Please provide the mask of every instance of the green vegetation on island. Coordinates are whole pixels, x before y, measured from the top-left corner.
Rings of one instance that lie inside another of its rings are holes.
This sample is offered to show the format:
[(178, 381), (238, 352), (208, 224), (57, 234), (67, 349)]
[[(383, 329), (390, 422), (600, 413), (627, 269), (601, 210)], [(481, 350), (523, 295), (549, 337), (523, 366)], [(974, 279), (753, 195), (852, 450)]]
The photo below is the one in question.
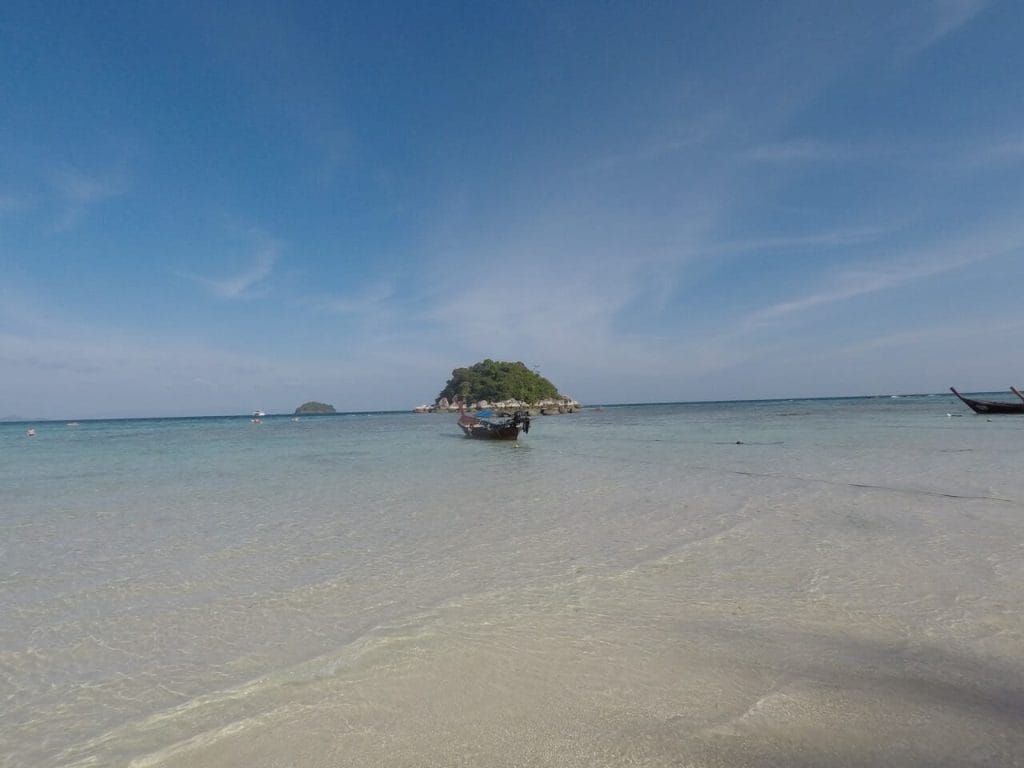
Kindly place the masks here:
[(486, 359), (467, 368), (454, 369), (451, 378), (438, 396), (437, 401), (472, 403), (481, 401), (496, 402), (515, 400), (525, 403), (537, 403), (547, 400), (563, 399), (554, 384), (526, 366), (523, 362), (509, 362)]
[(323, 403), (314, 401), (309, 401), (298, 407), (295, 411), (295, 415), (310, 414), (330, 414), (337, 413), (333, 405)]

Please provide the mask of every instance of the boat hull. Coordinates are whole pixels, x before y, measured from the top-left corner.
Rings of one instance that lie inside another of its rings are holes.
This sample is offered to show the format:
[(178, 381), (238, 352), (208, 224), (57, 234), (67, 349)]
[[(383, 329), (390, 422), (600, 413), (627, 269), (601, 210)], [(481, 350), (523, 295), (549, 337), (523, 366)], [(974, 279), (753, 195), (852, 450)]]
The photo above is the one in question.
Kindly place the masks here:
[(524, 412), (517, 412), (513, 417), (505, 421), (497, 422), (485, 420), (465, 413), (461, 414), (458, 423), (465, 436), (473, 439), (500, 440), (513, 441), (518, 439), (520, 431), (528, 432), (530, 420), (528, 414)]
[(459, 426), (467, 437), (478, 439), (501, 440), (518, 440), (519, 430), (518, 426), (504, 425), (488, 425), (482, 424), (472, 425), (468, 425), (460, 423)]
[(981, 414), (1013, 414), (1024, 415), (1024, 401), (1017, 403), (995, 401), (979, 400), (965, 397), (959, 393), (956, 389), (951, 387), (951, 392), (976, 413)]

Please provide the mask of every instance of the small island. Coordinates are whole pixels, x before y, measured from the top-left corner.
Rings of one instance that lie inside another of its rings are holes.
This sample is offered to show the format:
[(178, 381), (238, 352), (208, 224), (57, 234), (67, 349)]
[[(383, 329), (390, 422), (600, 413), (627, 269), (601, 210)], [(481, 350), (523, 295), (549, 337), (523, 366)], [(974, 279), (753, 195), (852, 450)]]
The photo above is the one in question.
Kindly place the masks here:
[(328, 404), (315, 401), (309, 401), (296, 408), (294, 415), (325, 414), (334, 414), (336, 411), (333, 405)]
[(454, 369), (450, 378), (435, 400), (433, 405), (416, 406), (415, 411), (421, 413), (457, 411), (461, 409), (493, 409), (500, 414), (509, 415), (519, 410), (526, 410), (535, 415), (543, 415), (574, 412), (580, 409), (580, 403), (561, 393), (553, 383), (521, 362), (509, 362), (486, 359), (469, 367)]

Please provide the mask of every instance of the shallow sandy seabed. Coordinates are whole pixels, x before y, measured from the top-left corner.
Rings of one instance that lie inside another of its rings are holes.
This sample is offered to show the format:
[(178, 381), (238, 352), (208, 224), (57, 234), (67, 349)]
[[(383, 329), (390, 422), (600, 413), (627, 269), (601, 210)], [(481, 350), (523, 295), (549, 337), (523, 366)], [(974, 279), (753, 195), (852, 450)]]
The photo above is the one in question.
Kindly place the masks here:
[[(379, 766), (910, 766), (1023, 766), (1024, 741), (1024, 481), (1019, 471), (1024, 420), (946, 419), (927, 398), (915, 404), (825, 403), (630, 408), (550, 420), (518, 450), (463, 440), (451, 424), (411, 415), (272, 422), (254, 429), (248, 420), (89, 425), (32, 441), (0, 431), (0, 453), (20, 489), (0, 510), (9, 532), (0, 569), (0, 768)], [(457, 465), (458, 478), (437, 470)]]
[[(365, 637), (342, 658), (314, 662), (305, 678), (259, 690), (253, 716), (151, 757), (153, 765), (165, 766), (587, 766), (1011, 766), (1024, 764), (1024, 681), (1021, 676), (1022, 620), (1010, 602), (1000, 605), (998, 595), (1021, 594), (1006, 580), (1011, 563), (999, 562), (1002, 574), (986, 595), (963, 592), (950, 601), (944, 592), (968, 581), (960, 570), (978, 567), (975, 559), (962, 557), (967, 542), (930, 519), (955, 501), (902, 499), (885, 513), (877, 505), (893, 501), (870, 489), (855, 489), (841, 496), (846, 530), (826, 535), (824, 519), (805, 505), (794, 511), (791, 484), (761, 480), (761, 505), (723, 518), (680, 548), (623, 570), (570, 569), (560, 581), (536, 587), (477, 595)], [(886, 529), (886, 521), (922, 528), (915, 535), (932, 543), (907, 551), (905, 539)], [(797, 561), (776, 558), (776, 551), (804, 553)], [(977, 514), (1007, 514), (982, 502)]]

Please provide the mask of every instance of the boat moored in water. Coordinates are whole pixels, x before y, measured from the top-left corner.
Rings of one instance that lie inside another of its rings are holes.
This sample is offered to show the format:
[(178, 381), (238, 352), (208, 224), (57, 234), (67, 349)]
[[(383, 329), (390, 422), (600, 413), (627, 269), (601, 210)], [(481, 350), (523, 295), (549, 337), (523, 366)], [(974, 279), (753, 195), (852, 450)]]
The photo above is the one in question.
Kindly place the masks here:
[(517, 440), (520, 430), (524, 433), (529, 433), (530, 417), (527, 411), (517, 411), (510, 417), (500, 421), (494, 421), (489, 418), (491, 412), (482, 412), (475, 415), (461, 413), (457, 423), (467, 437), (479, 439)]
[(962, 395), (954, 388), (950, 387), (952, 393), (976, 413), (983, 414), (1024, 414), (1024, 396), (1012, 386), (1011, 389), (1020, 398), (1020, 402), (1011, 402), (984, 400), (980, 400), (966, 397)]

